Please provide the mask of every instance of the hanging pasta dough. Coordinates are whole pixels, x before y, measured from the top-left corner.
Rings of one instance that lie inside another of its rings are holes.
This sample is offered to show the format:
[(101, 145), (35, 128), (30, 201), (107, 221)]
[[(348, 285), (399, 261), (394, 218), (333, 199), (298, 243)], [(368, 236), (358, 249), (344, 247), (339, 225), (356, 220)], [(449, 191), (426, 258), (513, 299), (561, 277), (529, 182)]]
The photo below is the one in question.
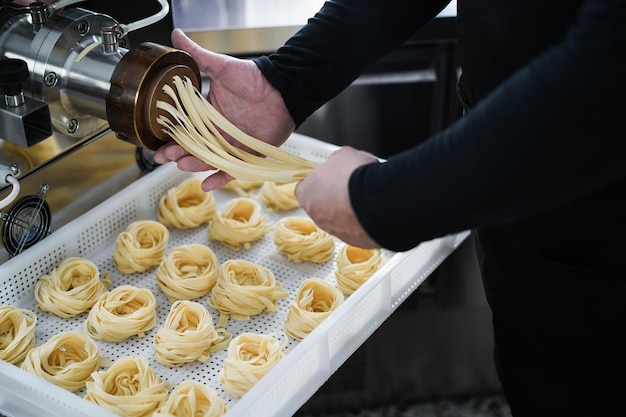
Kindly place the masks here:
[(201, 179), (197, 177), (192, 177), (187, 179), (177, 186), (170, 189), (160, 199), (158, 205), (157, 217), (158, 221), (168, 227), (174, 227), (178, 229), (187, 229), (197, 227), (210, 221), (216, 210), (216, 204), (212, 192), (206, 192), (201, 189)]
[(165, 255), (166, 250), (169, 237), (169, 232), (165, 225), (159, 222), (151, 220), (137, 220), (128, 225), (124, 232), (120, 233), (116, 241), (113, 253), (113, 263), (123, 274), (130, 274), (136, 272), (143, 272), (160, 263)]
[[(234, 397), (241, 397), (275, 366), (285, 355), (283, 350), (287, 345), (288, 341), (286, 336), (282, 333), (275, 333), (266, 335), (251, 333), (242, 333), (231, 341), (229, 345), (223, 367), (219, 377), (219, 381), (227, 392)], [(277, 339), (279, 336), (282, 340)]]
[(335, 272), (335, 277), (337, 282), (337, 286), (343, 294), (348, 295), (352, 294), (365, 282), (380, 269), (385, 262), (385, 258), (380, 249), (365, 249), (345, 244), (341, 248), (337, 257), (337, 268)]
[(260, 205), (252, 199), (240, 197), (230, 200), (222, 212), (215, 214), (208, 227), (208, 238), (212, 240), (216, 240), (221, 242), (233, 250), (238, 250), (243, 246), (244, 249), (249, 249), (252, 242), (260, 240), (270, 229), (268, 220), (263, 214)]
[(218, 321), (218, 326), (224, 326), (230, 316), (238, 320), (249, 320), (251, 316), (266, 311), (272, 312), (277, 310), (277, 299), (287, 297), (289, 293), (282, 290), (282, 285), (275, 277), (271, 270), (266, 267), (241, 259), (232, 259), (224, 262), (221, 267), (216, 284), (211, 293), (208, 303), (210, 307), (214, 308), (220, 312), (220, 317)]
[(323, 263), (328, 261), (332, 257), (335, 247), (335, 242), (333, 236), (321, 229), (310, 219), (305, 217), (289, 216), (281, 219), (275, 224), (273, 238), (274, 243), (278, 246), (279, 251), (285, 254), (290, 261), (297, 262), (308, 261), (316, 263)]
[(222, 329), (216, 330), (213, 325), (212, 316), (202, 305), (196, 302), (184, 300), (174, 302), (164, 324), (157, 332), (154, 339), (154, 354), (158, 362), (169, 367), (173, 367), (197, 360), (202, 363), (208, 362), (210, 354), (226, 347), (233, 336)]
[(110, 273), (104, 272), (101, 280), (99, 270), (95, 264), (87, 259), (79, 257), (72, 257), (65, 260), (48, 274), (41, 277), (36, 284), (34, 294), (38, 303), (37, 307), (42, 311), (48, 312), (64, 318), (70, 318), (88, 310), (95, 304), (97, 300), (107, 289), (111, 282)]
[(153, 293), (145, 288), (139, 288), (129, 285), (122, 285), (102, 295), (90, 311), (84, 325), (85, 332), (95, 339), (100, 339), (111, 342), (120, 342), (134, 335), (142, 337), (155, 326), (157, 305)]
[(27, 309), (22, 309), (6, 305), (0, 306), (0, 359), (12, 364), (16, 364), (23, 360), (27, 353), (35, 344), (35, 328), (37, 320), (36, 315), (31, 311)]
[(84, 399), (100, 406), (120, 416), (131, 417), (149, 417), (166, 402), (168, 394), (168, 385), (158, 377), (154, 370), (150, 368), (146, 359), (142, 357), (134, 357), (125, 356), (115, 361), (110, 368), (92, 374), (93, 380), (86, 382), (86, 393)]
[(288, 335), (298, 340), (302, 339), (312, 331), (327, 317), (342, 304), (344, 297), (342, 293), (333, 285), (319, 278), (307, 278), (300, 286), (295, 299), (290, 303), (290, 307), (285, 322), (285, 330)]
[[(237, 179), (252, 181), (273, 181), (286, 183), (303, 179), (316, 165), (309, 161), (244, 133), (218, 112), (194, 86), (188, 78), (184, 80), (174, 75), (172, 85), (165, 84), (162, 89), (171, 100), (171, 103), (160, 99), (155, 106), (171, 116), (160, 115), (156, 121), (164, 127), (164, 132), (170, 136), (190, 154)], [(252, 150), (255, 154), (234, 145), (227, 141), (221, 132), (224, 132), (246, 147)]]
[(76, 331), (70, 331), (56, 334), (43, 344), (30, 350), (21, 366), (22, 369), (69, 391), (74, 392), (82, 389), (90, 378), (92, 373), (109, 364), (108, 360), (100, 355), (94, 341), (86, 334)]
[(183, 245), (172, 249), (163, 260), (156, 271), (156, 279), (159, 286), (169, 301), (182, 300), (190, 300), (204, 296), (214, 287), (219, 271), (219, 264), (218, 259), (213, 250), (202, 244), (194, 243), (187, 245)]

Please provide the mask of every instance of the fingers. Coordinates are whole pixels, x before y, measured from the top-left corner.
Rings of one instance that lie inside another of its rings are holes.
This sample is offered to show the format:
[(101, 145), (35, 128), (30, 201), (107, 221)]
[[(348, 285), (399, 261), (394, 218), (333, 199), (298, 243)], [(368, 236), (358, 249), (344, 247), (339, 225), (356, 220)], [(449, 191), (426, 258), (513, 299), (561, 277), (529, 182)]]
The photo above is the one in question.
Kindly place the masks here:
[(207, 177), (202, 183), (201, 188), (206, 192), (214, 190), (221, 188), (229, 182), (233, 180), (234, 178), (228, 174), (222, 171), (218, 171), (213, 174)]
[(179, 169), (190, 172), (202, 172), (211, 170), (215, 168), (209, 165), (185, 151), (181, 146), (172, 141), (160, 147), (153, 156), (154, 161), (159, 164), (163, 164), (171, 162), (176, 162)]
[(172, 31), (171, 36), (172, 45), (176, 48), (188, 52), (197, 64), (201, 71), (205, 73), (209, 78), (213, 78), (221, 69), (225, 61), (222, 55), (212, 52), (200, 46), (191, 39), (180, 29), (177, 28)]

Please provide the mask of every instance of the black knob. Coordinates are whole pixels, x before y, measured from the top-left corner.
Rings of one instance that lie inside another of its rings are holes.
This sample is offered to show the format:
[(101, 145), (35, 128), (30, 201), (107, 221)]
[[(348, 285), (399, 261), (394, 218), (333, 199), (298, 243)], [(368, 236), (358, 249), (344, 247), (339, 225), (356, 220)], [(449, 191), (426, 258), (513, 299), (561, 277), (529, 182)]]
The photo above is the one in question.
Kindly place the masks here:
[(4, 58), (0, 60), (0, 93), (11, 96), (20, 94), (23, 90), (23, 84), (29, 77), (29, 72), (27, 64), (25, 61), (18, 59)]

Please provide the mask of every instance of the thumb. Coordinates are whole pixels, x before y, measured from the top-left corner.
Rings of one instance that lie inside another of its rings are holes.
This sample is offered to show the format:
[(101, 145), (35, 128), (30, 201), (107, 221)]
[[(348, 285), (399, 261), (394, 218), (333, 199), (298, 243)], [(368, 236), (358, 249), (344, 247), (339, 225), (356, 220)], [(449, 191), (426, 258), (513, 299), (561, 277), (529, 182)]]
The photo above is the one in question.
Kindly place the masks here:
[(190, 54), (191, 56), (197, 64), (200, 70), (206, 74), (210, 78), (219, 71), (224, 62), (223, 57), (219, 54), (207, 50), (203, 48), (191, 39), (180, 29), (177, 28), (172, 31), (171, 36), (172, 45), (176, 48), (183, 50)]

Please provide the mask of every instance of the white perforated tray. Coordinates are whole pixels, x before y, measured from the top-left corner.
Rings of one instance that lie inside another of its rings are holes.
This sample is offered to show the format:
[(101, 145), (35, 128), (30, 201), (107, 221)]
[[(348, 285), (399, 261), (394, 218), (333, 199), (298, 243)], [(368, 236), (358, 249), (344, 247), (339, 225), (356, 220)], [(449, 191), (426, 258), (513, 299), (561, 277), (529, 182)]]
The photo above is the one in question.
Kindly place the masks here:
[[(157, 326), (143, 338), (133, 337), (121, 343), (97, 342), (100, 353), (112, 361), (126, 355), (145, 357), (160, 377), (168, 381), (172, 388), (187, 378), (201, 381), (217, 392), (229, 408), (228, 416), (286, 416), (294, 414), (336, 370), (466, 237), (467, 232), (426, 242), (406, 253), (385, 253), (390, 259), (384, 267), (351, 296), (305, 339), (299, 342), (292, 339), (286, 349), (288, 353), (265, 377), (240, 399), (229, 396), (217, 381), (225, 356), (225, 350), (212, 354), (207, 364), (195, 362), (171, 369), (160, 364), (153, 358), (153, 336), (163, 323), (171, 305), (155, 282), (154, 268), (144, 273), (125, 275), (116, 270), (112, 262), (114, 241), (130, 222), (141, 219), (156, 219), (156, 205), (165, 192), (193, 174), (179, 171), (173, 163), (159, 168), (143, 177), (90, 211), (59, 229), (45, 239), (18, 256), (0, 265), (0, 304), (31, 309), (37, 313), (36, 342), (38, 346), (61, 331), (81, 330), (87, 312), (72, 319), (64, 319), (37, 311), (33, 293), (36, 282), (69, 256), (85, 257), (93, 261), (101, 271), (110, 271), (114, 287), (125, 283), (148, 288), (155, 294), (159, 306)], [(233, 251), (218, 242), (208, 241), (206, 226), (190, 230), (171, 229), (168, 250), (184, 244), (202, 243), (212, 248), (221, 263), (228, 259), (241, 258), (269, 267), (291, 296), (278, 300), (278, 312), (263, 313), (246, 322), (229, 319), (227, 330), (235, 336), (245, 331), (266, 334), (283, 330), (289, 302), (293, 299), (301, 282), (313, 276), (334, 282), (335, 258), (322, 265), (310, 263), (292, 263), (277, 251), (270, 233), (249, 250)], [(109, 412), (83, 399), (84, 391), (71, 393), (0, 360), (0, 413), (9, 416), (113, 416)], [(335, 150), (335, 146), (295, 133), (283, 147), (289, 151), (313, 161), (323, 161)], [(214, 191), (218, 211), (237, 194), (227, 191)], [(272, 223), (285, 215), (305, 215), (301, 209), (275, 215), (265, 210)], [(204, 297), (198, 300), (211, 311), (215, 323), (220, 314), (209, 308)], [(337, 241), (336, 250), (344, 243)]]

